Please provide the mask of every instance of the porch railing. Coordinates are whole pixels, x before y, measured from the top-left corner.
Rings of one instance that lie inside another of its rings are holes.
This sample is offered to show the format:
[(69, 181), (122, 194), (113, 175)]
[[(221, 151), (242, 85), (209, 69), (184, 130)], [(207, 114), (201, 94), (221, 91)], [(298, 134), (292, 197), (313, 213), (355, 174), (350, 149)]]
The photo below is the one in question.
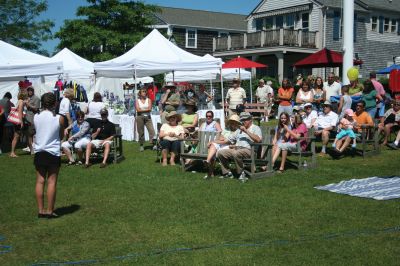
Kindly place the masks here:
[(278, 46), (314, 48), (318, 48), (318, 32), (314, 32), (305, 30), (281, 29), (274, 29), (272, 30), (266, 30), (249, 33), (219, 37), (214, 38), (213, 51), (220, 51), (244, 49)]

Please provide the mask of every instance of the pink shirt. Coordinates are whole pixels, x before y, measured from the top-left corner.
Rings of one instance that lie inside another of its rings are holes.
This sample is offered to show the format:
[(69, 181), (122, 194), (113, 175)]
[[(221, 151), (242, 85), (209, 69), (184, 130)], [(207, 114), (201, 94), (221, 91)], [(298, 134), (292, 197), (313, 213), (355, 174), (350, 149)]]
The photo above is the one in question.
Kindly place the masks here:
[[(306, 137), (307, 135), (307, 130), (308, 132), (307, 126), (303, 123), (296, 128), (292, 130), (297, 134), (300, 134), (301, 137)], [(301, 140), (300, 145), (303, 152), (307, 147), (307, 141), (305, 140)], [(291, 141), (292, 143), (296, 143), (297, 141), (296, 139), (292, 138)]]
[(375, 79), (371, 79), (371, 83), (372, 82), (374, 87), (377, 92), (378, 93), (382, 96), (386, 95), (385, 94), (385, 91), (383, 86), (380, 82)]

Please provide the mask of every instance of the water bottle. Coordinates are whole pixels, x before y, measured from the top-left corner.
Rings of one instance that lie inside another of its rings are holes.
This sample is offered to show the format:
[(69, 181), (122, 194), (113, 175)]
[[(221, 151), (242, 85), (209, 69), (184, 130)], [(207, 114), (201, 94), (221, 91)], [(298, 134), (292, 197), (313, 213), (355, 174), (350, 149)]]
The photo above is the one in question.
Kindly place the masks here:
[(303, 164), (303, 168), (307, 169), (306, 168), (308, 167), (307, 160), (304, 160)]

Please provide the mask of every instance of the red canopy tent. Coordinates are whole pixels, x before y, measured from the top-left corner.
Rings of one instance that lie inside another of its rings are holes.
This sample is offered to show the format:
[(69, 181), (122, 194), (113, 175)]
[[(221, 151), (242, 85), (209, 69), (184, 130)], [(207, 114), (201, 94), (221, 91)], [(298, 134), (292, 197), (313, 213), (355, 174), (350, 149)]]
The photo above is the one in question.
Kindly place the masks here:
[[(315, 68), (334, 67), (338, 67), (342, 66), (343, 62), (343, 57), (342, 53), (341, 53), (325, 48), (315, 53), (310, 55), (303, 59), (295, 63), (293, 66), (297, 68)], [(354, 60), (354, 65), (360, 65), (363, 63), (362, 60)]]
[[(261, 68), (268, 67), (267, 65), (255, 62), (239, 56), (239, 57), (233, 59), (228, 61), (222, 65), (223, 70), (224, 69), (229, 68), (238, 68), (239, 70), (239, 80), (240, 78), (240, 69), (243, 68)], [(252, 101), (252, 82), (250, 77), (250, 91), (251, 103)]]

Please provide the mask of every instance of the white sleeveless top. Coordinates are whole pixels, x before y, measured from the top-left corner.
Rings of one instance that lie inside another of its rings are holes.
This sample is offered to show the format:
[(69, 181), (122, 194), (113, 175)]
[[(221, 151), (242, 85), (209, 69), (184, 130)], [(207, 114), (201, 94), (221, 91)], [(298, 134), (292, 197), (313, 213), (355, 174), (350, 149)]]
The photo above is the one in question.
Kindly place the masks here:
[(299, 92), (299, 96), (300, 100), (306, 101), (310, 101), (311, 97), (310, 98), (311, 94), (311, 91), (305, 92), (304, 91), (300, 89)]
[(47, 152), (55, 156), (61, 156), (60, 147), (61, 147), (61, 143), (59, 134), (60, 130), (60, 125), (59, 121), (60, 115), (55, 115), (51, 112), (47, 110), (43, 110), (40, 114), (36, 114), (34, 117), (34, 123), (36, 134), (34, 145), (34, 153), (43, 152)]
[(101, 119), (101, 117), (100, 113), (101, 109), (105, 108), (105, 104), (102, 102), (90, 102), (88, 106), (88, 111), (87, 118), (92, 118)]
[(147, 109), (150, 107), (149, 104), (149, 98), (146, 98), (145, 102), (143, 104), (142, 102), (139, 98), (138, 101), (138, 105), (140, 109), (140, 110)]

